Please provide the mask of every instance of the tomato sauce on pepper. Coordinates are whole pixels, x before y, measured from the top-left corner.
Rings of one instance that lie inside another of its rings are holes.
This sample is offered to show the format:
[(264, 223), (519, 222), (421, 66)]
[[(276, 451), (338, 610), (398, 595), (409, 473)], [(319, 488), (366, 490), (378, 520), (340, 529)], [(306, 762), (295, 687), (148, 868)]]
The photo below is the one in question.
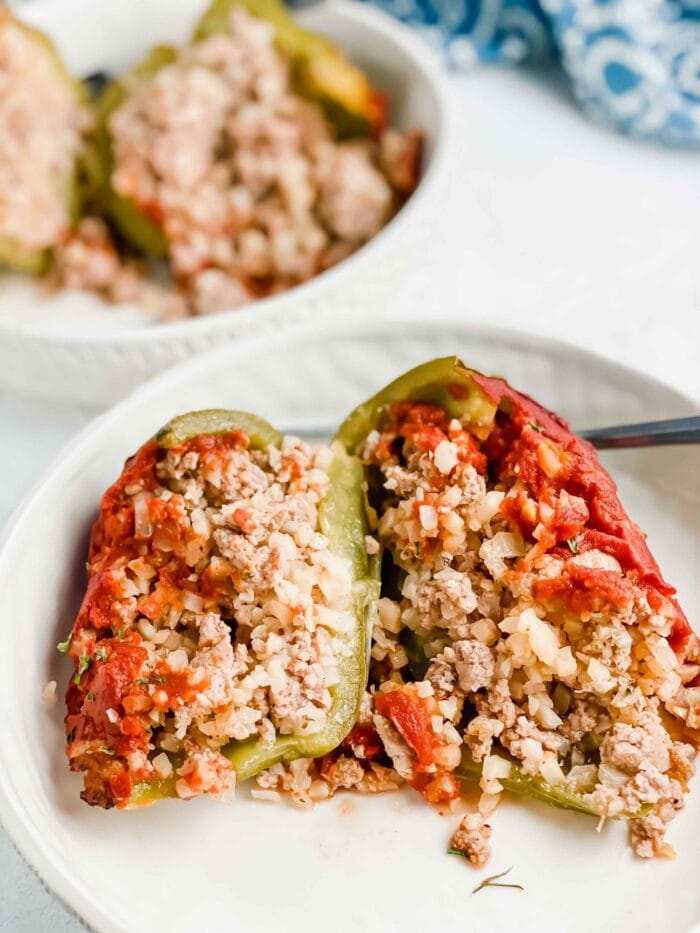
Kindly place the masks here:
[[(634, 582), (645, 591), (649, 602), (665, 606), (674, 620), (669, 641), (676, 651), (682, 651), (693, 631), (674, 597), (675, 589), (666, 583), (641, 531), (626, 515), (618, 497), (615, 483), (602, 466), (592, 445), (573, 434), (564, 420), (524, 395), (515, 391), (502, 380), (473, 373), (472, 377), (490, 401), (499, 406), (495, 428), (483, 446), (495, 475), (502, 481), (520, 481), (538, 502), (561, 503), (554, 506), (554, 520), (548, 529), (556, 540), (576, 536), (576, 548), (580, 552), (596, 548), (616, 558), (629, 580), (629, 587)], [(551, 596), (555, 593), (575, 611), (589, 611), (598, 599), (617, 606), (629, 596), (625, 578), (602, 571), (592, 574), (589, 569), (570, 564), (561, 581), (543, 581), (539, 586)], [(513, 502), (504, 507), (510, 510), (508, 515), (527, 532), (532, 532), (532, 522), (519, 522)], [(580, 502), (571, 510), (571, 496), (580, 500), (589, 512), (586, 521)], [(548, 446), (546, 456), (540, 452), (544, 443)]]
[[(135, 781), (146, 775), (137, 765), (126, 766), (126, 756), (138, 752), (146, 763), (152, 724), (148, 712), (155, 707), (165, 711), (191, 701), (209, 683), (206, 677), (192, 685), (188, 672), (172, 671), (161, 663), (150, 674), (146, 665), (149, 655), (140, 633), (129, 626), (138, 616), (155, 621), (183, 610), (183, 593), (193, 587), (186, 578), (192, 573), (184, 558), (184, 548), (195, 535), (186, 523), (182, 497), (175, 493), (165, 499), (154, 494), (158, 486), (157, 465), (164, 452), (153, 439), (128, 460), (120, 477), (105, 493), (91, 534), (88, 587), (71, 635), (70, 650), (77, 670), (66, 692), (68, 712), (65, 722), (68, 741), (66, 750), (73, 769), (85, 771), (85, 800), (102, 805), (126, 806)], [(249, 445), (247, 434), (235, 430), (227, 434), (199, 436), (173, 449), (181, 456), (193, 450), (215, 469), (227, 451)], [(149, 594), (137, 596), (129, 585), (129, 563), (135, 561), (135, 574), (147, 567), (151, 572)], [(148, 523), (137, 532), (133, 496), (144, 494)]]

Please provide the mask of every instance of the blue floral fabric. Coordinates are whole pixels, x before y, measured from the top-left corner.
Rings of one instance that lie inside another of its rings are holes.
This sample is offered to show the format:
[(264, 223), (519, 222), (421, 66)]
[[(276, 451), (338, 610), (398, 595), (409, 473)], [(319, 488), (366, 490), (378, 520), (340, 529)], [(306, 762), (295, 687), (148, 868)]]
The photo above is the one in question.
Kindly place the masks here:
[(450, 66), (461, 69), (482, 62), (533, 62), (558, 56), (570, 79), (574, 93), (588, 114), (634, 136), (654, 139), (671, 144), (700, 145), (700, 0), (367, 0), (421, 30), (431, 42), (442, 49)]

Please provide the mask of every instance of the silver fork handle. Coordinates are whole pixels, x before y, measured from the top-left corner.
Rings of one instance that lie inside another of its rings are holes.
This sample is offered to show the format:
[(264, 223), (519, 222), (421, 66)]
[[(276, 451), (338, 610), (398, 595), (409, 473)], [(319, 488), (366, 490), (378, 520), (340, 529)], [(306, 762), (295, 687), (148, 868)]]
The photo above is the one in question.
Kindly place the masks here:
[[(579, 435), (600, 449), (647, 447), (670, 445), (683, 445), (700, 443), (700, 415), (627, 425), (597, 428), (579, 431)], [(333, 426), (325, 425), (291, 426), (283, 427), (283, 433), (301, 437), (310, 442), (328, 442), (334, 433)]]
[(586, 439), (598, 449), (627, 448), (672, 445), (700, 444), (700, 416), (689, 416), (687, 417), (592, 429), (580, 432), (580, 436)]

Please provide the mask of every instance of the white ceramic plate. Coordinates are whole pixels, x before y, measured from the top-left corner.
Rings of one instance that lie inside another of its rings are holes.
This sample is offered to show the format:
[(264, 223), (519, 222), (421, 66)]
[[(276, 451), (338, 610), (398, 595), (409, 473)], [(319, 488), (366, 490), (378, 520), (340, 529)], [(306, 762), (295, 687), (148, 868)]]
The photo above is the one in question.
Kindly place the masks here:
[[(360, 320), (323, 332), (306, 326), (232, 345), (187, 363), (156, 379), (89, 427), (65, 451), (14, 520), (0, 556), (3, 644), (0, 656), (0, 816), (13, 839), (47, 884), (96, 929), (108, 931), (198, 930), (409, 931), (427, 930), (618, 931), (683, 933), (700, 920), (699, 795), (693, 794), (669, 832), (679, 860), (643, 862), (630, 855), (623, 826), (612, 822), (598, 835), (590, 819), (531, 803), (507, 802), (495, 818), (493, 864), (480, 873), (444, 853), (455, 819), (442, 818), (409, 791), (373, 798), (343, 795), (309, 813), (250, 801), (244, 789), (232, 808), (202, 798), (186, 805), (173, 800), (139, 812), (103, 812), (79, 802), (80, 776), (69, 774), (63, 754), (62, 705), (47, 711), (39, 699), (43, 683), (52, 677), (65, 684), (69, 665), (54, 647), (68, 633), (81, 593), (87, 531), (102, 491), (118, 475), (124, 458), (172, 414), (210, 405), (253, 409), (281, 426), (337, 422), (350, 408), (395, 375), (421, 360), (456, 352), (479, 369), (499, 373), (581, 427), (690, 413), (697, 405), (660, 383), (570, 346), (456, 323), (369, 322)], [(649, 532), (650, 543), (692, 620), (700, 608), (697, 591), (700, 449), (631, 451), (604, 456), (632, 516)], [(524, 885), (525, 893), (501, 888), (470, 894), (480, 877), (512, 866), (511, 879)]]
[[(379, 309), (424, 255), (439, 216), (451, 153), (451, 104), (445, 81), (426, 44), (393, 18), (367, 6), (345, 0), (326, 0), (294, 15), (305, 25), (329, 36), (389, 94), (394, 122), (401, 127), (422, 126), (426, 135), (424, 169), (418, 189), (408, 203), (377, 237), (347, 260), (302, 286), (235, 311), (155, 326), (144, 312), (130, 306), (110, 307), (88, 294), (65, 292), (52, 300), (42, 299), (35, 285), (25, 278), (5, 275), (0, 278), (0, 382), (32, 392), (97, 404), (115, 402), (131, 388), (170, 365), (231, 338), (275, 329), (282, 322), (335, 315), (339, 304), (352, 310)], [(21, 18), (47, 32), (56, 42), (71, 72), (84, 76), (97, 71), (118, 74), (140, 59), (156, 43), (185, 41), (209, 0), (35, 0), (20, 7)]]

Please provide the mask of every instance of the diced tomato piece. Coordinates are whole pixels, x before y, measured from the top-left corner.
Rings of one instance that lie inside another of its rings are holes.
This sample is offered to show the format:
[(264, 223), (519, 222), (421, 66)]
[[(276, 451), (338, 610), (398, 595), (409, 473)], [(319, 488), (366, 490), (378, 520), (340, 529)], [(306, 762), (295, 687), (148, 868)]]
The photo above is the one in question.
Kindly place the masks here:
[(386, 693), (380, 693), (375, 696), (375, 708), (381, 715), (390, 720), (416, 754), (418, 769), (428, 768), (434, 764), (434, 755), (436, 740), (431, 727), (431, 717), (424, 700), (414, 693), (401, 689)]
[(116, 803), (117, 807), (123, 807), (127, 804), (132, 792), (132, 777), (125, 771), (109, 777), (108, 782)]
[(164, 570), (160, 572), (158, 581), (148, 596), (140, 597), (138, 601), (138, 612), (153, 621), (160, 619), (165, 613), (175, 607), (182, 608), (182, 592), (175, 582), (172, 574)]
[(121, 583), (110, 570), (94, 574), (90, 579), (85, 596), (75, 624), (76, 631), (83, 628), (94, 628), (98, 629), (112, 628), (115, 619), (114, 608), (114, 602), (124, 598)]
[(372, 725), (368, 723), (357, 723), (345, 739), (342, 745), (351, 750), (354, 756), (359, 759), (370, 759), (379, 756), (383, 751), (383, 747), (380, 739), (376, 731)]
[(133, 632), (127, 641), (120, 642), (116, 638), (100, 643), (107, 653), (106, 660), (93, 659), (81, 682), (81, 686), (95, 698), (85, 702), (85, 711), (96, 724), (105, 725), (109, 722), (106, 715), (108, 709), (117, 709), (129, 692), (138, 677), (140, 671), (148, 656), (146, 649), (139, 644), (140, 638)]
[(589, 510), (584, 500), (580, 497), (569, 494), (566, 490), (562, 490), (554, 501), (553, 508), (553, 516), (547, 526), (554, 536), (556, 541), (565, 541), (580, 534), (583, 530), (589, 517)]

